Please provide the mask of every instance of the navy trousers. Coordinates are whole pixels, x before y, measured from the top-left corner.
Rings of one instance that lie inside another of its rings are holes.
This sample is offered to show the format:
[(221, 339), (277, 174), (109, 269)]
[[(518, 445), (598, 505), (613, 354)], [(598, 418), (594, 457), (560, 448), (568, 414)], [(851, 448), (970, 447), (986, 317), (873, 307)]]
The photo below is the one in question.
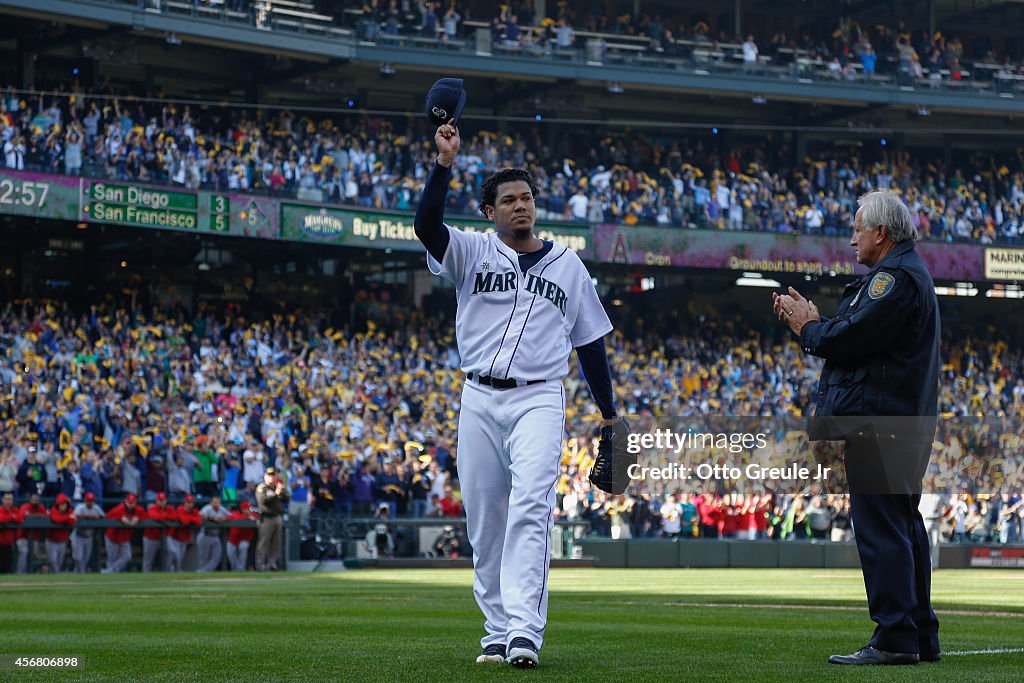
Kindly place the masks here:
[(938, 635), (939, 624), (930, 602), (931, 568), (928, 536), (919, 508), (922, 478), (927, 467), (932, 444), (917, 442), (888, 442), (882, 438), (848, 439), (845, 459), (851, 494), (851, 516), (866, 589), (870, 617), (877, 625), (869, 644), (877, 649), (889, 652), (935, 654), (940, 652)]

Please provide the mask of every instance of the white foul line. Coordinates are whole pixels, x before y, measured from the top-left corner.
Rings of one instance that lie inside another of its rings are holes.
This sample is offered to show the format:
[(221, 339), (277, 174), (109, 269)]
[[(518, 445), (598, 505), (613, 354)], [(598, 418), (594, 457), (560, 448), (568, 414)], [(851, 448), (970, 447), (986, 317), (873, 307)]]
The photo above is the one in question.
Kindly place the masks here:
[(1001, 654), (1024, 653), (1024, 647), (1019, 647), (1017, 648), (1010, 648), (990, 649), (966, 651), (946, 651), (942, 652), (942, 656), (960, 656), (969, 655), (992, 654)]

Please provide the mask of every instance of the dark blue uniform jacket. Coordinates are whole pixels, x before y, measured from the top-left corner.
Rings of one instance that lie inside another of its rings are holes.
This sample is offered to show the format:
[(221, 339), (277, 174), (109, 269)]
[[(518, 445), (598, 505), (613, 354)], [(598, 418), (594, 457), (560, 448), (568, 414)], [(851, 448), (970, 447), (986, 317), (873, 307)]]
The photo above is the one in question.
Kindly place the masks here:
[[(809, 430), (811, 438), (839, 439), (851, 436), (849, 427), (875, 429), (878, 436), (883, 432), (900, 432), (903, 437), (930, 441), (933, 435), (938, 402), (939, 350), (940, 321), (933, 281), (913, 239), (897, 244), (868, 274), (846, 286), (835, 316), (806, 324), (801, 331), (800, 339), (804, 352), (824, 358), (826, 362), (820, 378), (815, 411)], [(929, 419), (872, 420), (821, 420), (830, 416), (910, 416)]]

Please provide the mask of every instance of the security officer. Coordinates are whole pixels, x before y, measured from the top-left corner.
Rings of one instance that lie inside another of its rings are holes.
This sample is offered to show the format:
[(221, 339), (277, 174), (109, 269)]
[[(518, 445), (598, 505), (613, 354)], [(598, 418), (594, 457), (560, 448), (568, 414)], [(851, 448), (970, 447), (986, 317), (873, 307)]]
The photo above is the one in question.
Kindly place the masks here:
[(290, 498), (288, 491), (274, 467), (269, 467), (265, 470), (264, 481), (257, 486), (255, 494), (260, 515), (259, 532), (256, 556), (256, 570), (277, 569), (281, 548), (283, 522), (282, 518)]
[(819, 382), (815, 417), (808, 426), (811, 439), (846, 440), (845, 464), (851, 492), (851, 514), (866, 587), (870, 616), (877, 626), (867, 646), (850, 655), (832, 655), (830, 664), (906, 664), (939, 660), (938, 620), (930, 604), (930, 558), (927, 532), (920, 513), (921, 483), (930, 455), (937, 415), (940, 322), (933, 280), (915, 246), (918, 234), (906, 205), (890, 190), (877, 190), (860, 197), (851, 242), (858, 261), (872, 270), (846, 288), (834, 318), (821, 317), (813, 303), (791, 288), (788, 295), (773, 295), (775, 314), (798, 335), (804, 352), (826, 359)]

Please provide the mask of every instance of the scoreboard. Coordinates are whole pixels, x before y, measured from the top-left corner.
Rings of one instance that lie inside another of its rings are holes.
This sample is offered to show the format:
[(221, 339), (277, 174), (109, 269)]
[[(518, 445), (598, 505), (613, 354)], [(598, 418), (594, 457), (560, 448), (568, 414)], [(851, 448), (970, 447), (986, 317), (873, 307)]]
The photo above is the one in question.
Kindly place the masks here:
[(83, 181), (81, 207), (83, 220), (140, 227), (176, 229), (228, 233), (231, 210), (230, 196), (224, 194), (202, 193), (205, 202), (200, 202), (200, 193), (195, 192), (158, 189), (148, 186), (112, 183), (95, 180)]
[[(100, 224), (317, 243), (327, 246), (413, 251), (423, 251), (415, 234), (413, 213), (363, 207), (335, 205), (239, 192), (159, 186), (124, 180), (84, 178), (0, 168), (0, 213)], [(846, 235), (830, 236), (767, 232), (553, 221), (534, 225), (539, 237), (556, 240), (574, 250), (584, 261), (645, 267), (790, 274), (795, 276), (852, 278), (857, 266)], [(962, 281), (1024, 282), (1024, 250), (1016, 246), (990, 246), (922, 240), (916, 246), (935, 280)], [(448, 224), (469, 232), (491, 231), (494, 225), (478, 218), (448, 217)]]

